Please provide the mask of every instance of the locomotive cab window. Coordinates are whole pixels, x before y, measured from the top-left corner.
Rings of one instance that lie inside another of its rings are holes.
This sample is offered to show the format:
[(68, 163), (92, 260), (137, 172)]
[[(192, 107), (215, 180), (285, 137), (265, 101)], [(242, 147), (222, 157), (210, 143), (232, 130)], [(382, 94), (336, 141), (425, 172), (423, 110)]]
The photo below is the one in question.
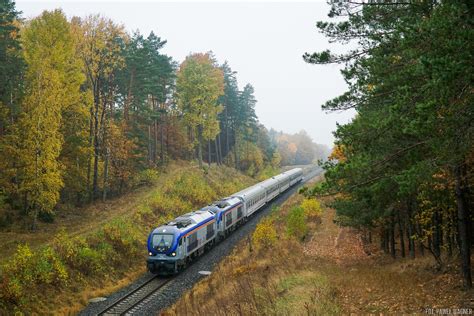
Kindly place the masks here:
[(174, 237), (172, 234), (154, 234), (152, 238), (152, 247), (158, 251), (162, 252), (166, 251), (170, 249), (172, 245)]

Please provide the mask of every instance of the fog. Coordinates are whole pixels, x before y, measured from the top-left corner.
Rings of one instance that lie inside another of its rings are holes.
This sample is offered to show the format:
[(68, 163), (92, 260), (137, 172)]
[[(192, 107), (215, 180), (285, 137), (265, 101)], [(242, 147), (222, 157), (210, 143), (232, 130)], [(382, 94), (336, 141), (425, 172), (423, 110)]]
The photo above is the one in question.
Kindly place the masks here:
[(318, 33), (314, 23), (319, 20), (326, 20), (329, 7), (325, 2), (203, 2), (116, 1), (97, 2), (93, 1), (17, 1), (17, 9), (23, 12), (23, 17), (30, 18), (38, 15), (44, 10), (60, 8), (70, 17), (99, 13), (125, 26), (131, 32), (137, 30), (146, 35), (151, 31), (168, 41), (163, 51), (180, 63), (190, 52), (203, 52), (212, 51), (219, 62), (228, 61), (232, 69), (236, 71), (240, 88), (250, 82), (254, 87), (257, 100), (256, 111), (259, 119), (266, 127), (289, 133), (296, 133), (304, 128), (315, 142), (332, 146), (334, 138), (332, 132), (336, 127), (336, 122), (346, 123), (353, 117), (354, 111), (328, 114), (321, 110), (321, 105), (345, 91), (346, 85), (339, 72), (340, 66), (332, 65), (319, 66), (305, 63), (302, 58), (303, 53), (323, 50), (328, 48), (343, 49), (329, 44), (322, 34)]

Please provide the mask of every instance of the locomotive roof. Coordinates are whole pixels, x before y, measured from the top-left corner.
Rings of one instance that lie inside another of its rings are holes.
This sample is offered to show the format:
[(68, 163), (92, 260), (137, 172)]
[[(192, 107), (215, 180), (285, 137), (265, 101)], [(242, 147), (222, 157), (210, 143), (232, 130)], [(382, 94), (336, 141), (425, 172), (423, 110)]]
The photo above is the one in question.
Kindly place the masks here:
[(209, 205), (201, 209), (202, 210), (208, 210), (214, 213), (225, 210), (236, 205), (236, 204), (241, 203), (239, 199), (235, 197), (227, 197), (220, 200), (216, 201)]
[(213, 218), (214, 218), (214, 214), (208, 210), (197, 210), (199, 211), (194, 211), (180, 216), (164, 225), (160, 226), (153, 231), (153, 233), (182, 233), (200, 225), (208, 221)]

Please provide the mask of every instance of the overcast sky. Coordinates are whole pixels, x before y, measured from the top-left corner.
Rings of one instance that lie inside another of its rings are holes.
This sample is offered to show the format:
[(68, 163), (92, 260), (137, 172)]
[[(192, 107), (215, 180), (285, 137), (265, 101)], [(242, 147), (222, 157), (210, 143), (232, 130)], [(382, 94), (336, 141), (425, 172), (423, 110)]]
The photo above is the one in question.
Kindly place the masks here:
[(204, 52), (212, 50), (220, 63), (228, 61), (233, 70), (237, 71), (237, 77), (241, 88), (247, 83), (254, 85), (257, 101), (256, 111), (260, 121), (267, 127), (290, 133), (295, 133), (303, 129), (307, 131), (314, 141), (332, 146), (334, 139), (332, 133), (336, 126), (336, 122), (346, 123), (353, 117), (353, 112), (325, 114), (320, 108), (323, 103), (345, 91), (346, 86), (339, 72), (339, 67), (333, 65), (319, 66), (306, 64), (301, 57), (304, 52), (318, 51), (333, 47), (315, 28), (315, 21), (326, 20), (329, 7), (324, 1), (288, 2), (233, 2), (226, 0), (219, 2), (177, 1), (171, 2), (149, 1), (74, 1), (70, 0), (58, 1), (31, 1), (17, 0), (17, 9), (23, 12), (23, 17), (28, 18), (37, 16), (44, 10), (60, 8), (70, 17), (75, 15), (83, 17), (90, 14), (99, 13), (125, 26), (130, 31), (138, 30), (146, 35), (151, 31), (168, 41), (163, 51), (180, 63), (190, 52)]

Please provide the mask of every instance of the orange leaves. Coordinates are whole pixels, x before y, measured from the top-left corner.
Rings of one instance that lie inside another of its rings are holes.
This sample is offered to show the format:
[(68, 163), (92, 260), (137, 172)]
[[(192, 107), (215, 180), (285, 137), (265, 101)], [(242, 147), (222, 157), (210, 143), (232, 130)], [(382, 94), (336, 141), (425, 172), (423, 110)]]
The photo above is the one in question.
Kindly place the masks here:
[(344, 153), (345, 148), (344, 145), (335, 145), (329, 157), (330, 160), (337, 160), (340, 162), (345, 162), (347, 158), (346, 157)]

